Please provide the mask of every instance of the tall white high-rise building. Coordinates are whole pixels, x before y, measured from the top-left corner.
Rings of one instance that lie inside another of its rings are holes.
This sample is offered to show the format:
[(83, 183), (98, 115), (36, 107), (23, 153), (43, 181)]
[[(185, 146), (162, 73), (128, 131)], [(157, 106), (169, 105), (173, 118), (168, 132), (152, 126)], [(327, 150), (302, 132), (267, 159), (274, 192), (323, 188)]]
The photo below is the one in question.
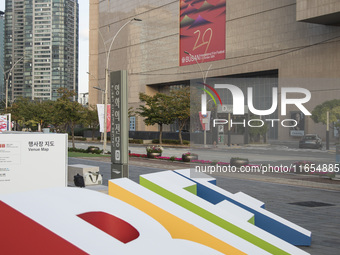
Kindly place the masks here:
[(23, 97), (28, 97), (34, 100), (56, 100), (59, 96), (57, 92), (58, 88), (66, 88), (78, 92), (78, 35), (79, 25), (78, 0), (6, 0), (5, 31), (5, 70), (9, 70), (15, 65), (9, 79), (8, 94), (9, 102), (13, 102), (16, 98)]

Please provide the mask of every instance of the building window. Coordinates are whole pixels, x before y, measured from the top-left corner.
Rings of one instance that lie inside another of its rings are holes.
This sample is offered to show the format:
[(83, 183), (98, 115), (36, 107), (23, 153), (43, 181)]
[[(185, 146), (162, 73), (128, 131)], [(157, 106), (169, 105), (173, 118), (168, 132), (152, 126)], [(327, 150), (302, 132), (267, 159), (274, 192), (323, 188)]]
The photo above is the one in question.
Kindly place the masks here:
[(136, 117), (132, 116), (131, 118), (130, 116), (130, 129), (128, 130), (132, 131), (135, 131), (136, 129)]

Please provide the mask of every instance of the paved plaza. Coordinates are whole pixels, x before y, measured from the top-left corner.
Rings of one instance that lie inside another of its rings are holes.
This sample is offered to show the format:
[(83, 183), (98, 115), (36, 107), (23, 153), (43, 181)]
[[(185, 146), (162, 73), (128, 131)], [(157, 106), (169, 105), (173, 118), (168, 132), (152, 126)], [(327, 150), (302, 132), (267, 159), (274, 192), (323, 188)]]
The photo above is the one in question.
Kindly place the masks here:
[[(340, 241), (340, 181), (331, 181), (324, 178), (316, 177), (313, 178), (299, 174), (279, 175), (226, 174), (213, 175), (217, 178), (217, 185), (224, 189), (233, 193), (241, 191), (266, 203), (266, 209), (311, 231), (312, 233), (312, 243), (311, 247), (300, 247), (304, 250), (313, 255), (339, 255)], [(165, 161), (144, 159), (130, 158), (130, 179), (138, 183), (139, 175), (149, 173), (165, 170), (171, 170), (189, 168), (189, 164), (179, 163), (174, 163)], [(93, 158), (89, 159), (79, 158), (69, 158), (69, 164), (85, 164), (99, 166), (106, 186), (110, 176), (110, 158)], [(93, 189), (100, 189), (105, 192), (106, 187), (103, 186), (99, 187), (89, 187)]]

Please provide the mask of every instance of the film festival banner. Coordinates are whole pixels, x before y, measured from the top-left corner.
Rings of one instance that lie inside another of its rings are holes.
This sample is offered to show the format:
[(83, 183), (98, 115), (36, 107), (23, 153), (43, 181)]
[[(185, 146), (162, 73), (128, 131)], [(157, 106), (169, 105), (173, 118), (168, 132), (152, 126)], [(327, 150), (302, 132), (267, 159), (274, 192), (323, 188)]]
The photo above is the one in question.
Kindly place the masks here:
[(7, 117), (6, 115), (0, 115), (0, 132), (7, 131), (7, 121), (8, 123)]
[[(104, 131), (104, 104), (97, 104), (98, 118), (99, 118), (100, 132), (103, 133)], [(107, 105), (107, 132), (110, 132), (111, 130), (111, 105)]]
[(180, 0), (180, 66), (196, 64), (196, 61), (201, 63), (225, 59), (225, 39), (226, 7), (226, 0), (208, 0), (204, 1), (190, 0)]
[(210, 131), (210, 123), (211, 115), (211, 111), (207, 111), (207, 114), (205, 115), (202, 114), (202, 112), (199, 112), (199, 116), (201, 125), (203, 130)]

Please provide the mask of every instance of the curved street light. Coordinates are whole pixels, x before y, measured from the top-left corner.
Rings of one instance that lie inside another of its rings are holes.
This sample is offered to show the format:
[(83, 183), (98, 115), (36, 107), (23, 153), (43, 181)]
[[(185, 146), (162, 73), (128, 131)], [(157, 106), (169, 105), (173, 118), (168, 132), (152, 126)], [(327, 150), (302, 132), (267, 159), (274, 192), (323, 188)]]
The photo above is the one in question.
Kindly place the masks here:
[[(197, 60), (197, 58), (195, 58), (192, 54), (187, 51), (184, 51), (184, 53), (188, 55), (193, 59), (194, 59), (200, 70), (202, 74), (204, 89), (206, 89), (205, 83), (206, 85), (206, 79), (209, 71), (212, 65), (210, 64), (209, 68), (207, 69), (206, 73), (204, 73), (202, 68), (201, 66)], [(206, 128), (204, 123), (204, 148), (206, 145)], [(205, 94), (204, 98), (206, 102), (206, 93), (204, 90), (204, 96)], [(206, 115), (206, 112), (202, 112), (202, 115)]]
[[(8, 83), (10, 75), (15, 66), (25, 57), (21, 57), (21, 58), (14, 63), (14, 64), (9, 70), (5, 71), (4, 72), (4, 68), (0, 65), (1, 69), (2, 69), (4, 74), (6, 78), (5, 77), (6, 83), (6, 87), (5, 91), (6, 90), (5, 94), (6, 102), (5, 100), (6, 104), (5, 102), (6, 106), (6, 110), (8, 107)], [(7, 77), (6, 75), (7, 72)]]
[(95, 86), (91, 87), (102, 92), (102, 97), (101, 104), (102, 104), (104, 103), (105, 89), (99, 88), (101, 87), (99, 83), (98, 78), (89, 72), (85, 72), (92, 77), (96, 80), (97, 80), (97, 86)]
[[(85, 72), (92, 77), (96, 80), (97, 80), (97, 85), (99, 86), (93, 86), (92, 88), (100, 91), (101, 93), (101, 104), (105, 103), (104, 102), (104, 96), (106, 95), (105, 93), (105, 89), (100, 88), (100, 84), (99, 83), (98, 78), (89, 72)], [(100, 142), (103, 142), (103, 132), (99, 132), (101, 133), (101, 138)]]
[(109, 84), (109, 60), (111, 48), (117, 36), (123, 28), (133, 21), (142, 21), (141, 19), (133, 18), (121, 26), (112, 39), (108, 50), (106, 50), (106, 47), (105, 42), (102, 35), (100, 31), (98, 30), (101, 37), (103, 41), (106, 52), (106, 61), (105, 80), (105, 93), (104, 112), (104, 130), (103, 149), (103, 153), (107, 152), (106, 151), (107, 141), (107, 109), (108, 101), (107, 97)]
[(206, 73), (203, 72), (203, 68), (202, 70), (200, 63), (197, 61), (197, 57), (196, 59), (192, 54), (187, 51), (184, 51), (184, 53), (188, 55), (193, 59), (194, 59), (200, 70), (202, 74), (204, 84), (205, 82), (206, 84), (206, 80), (209, 70), (210, 70), (212, 65), (210, 64), (209, 68), (207, 69)]

